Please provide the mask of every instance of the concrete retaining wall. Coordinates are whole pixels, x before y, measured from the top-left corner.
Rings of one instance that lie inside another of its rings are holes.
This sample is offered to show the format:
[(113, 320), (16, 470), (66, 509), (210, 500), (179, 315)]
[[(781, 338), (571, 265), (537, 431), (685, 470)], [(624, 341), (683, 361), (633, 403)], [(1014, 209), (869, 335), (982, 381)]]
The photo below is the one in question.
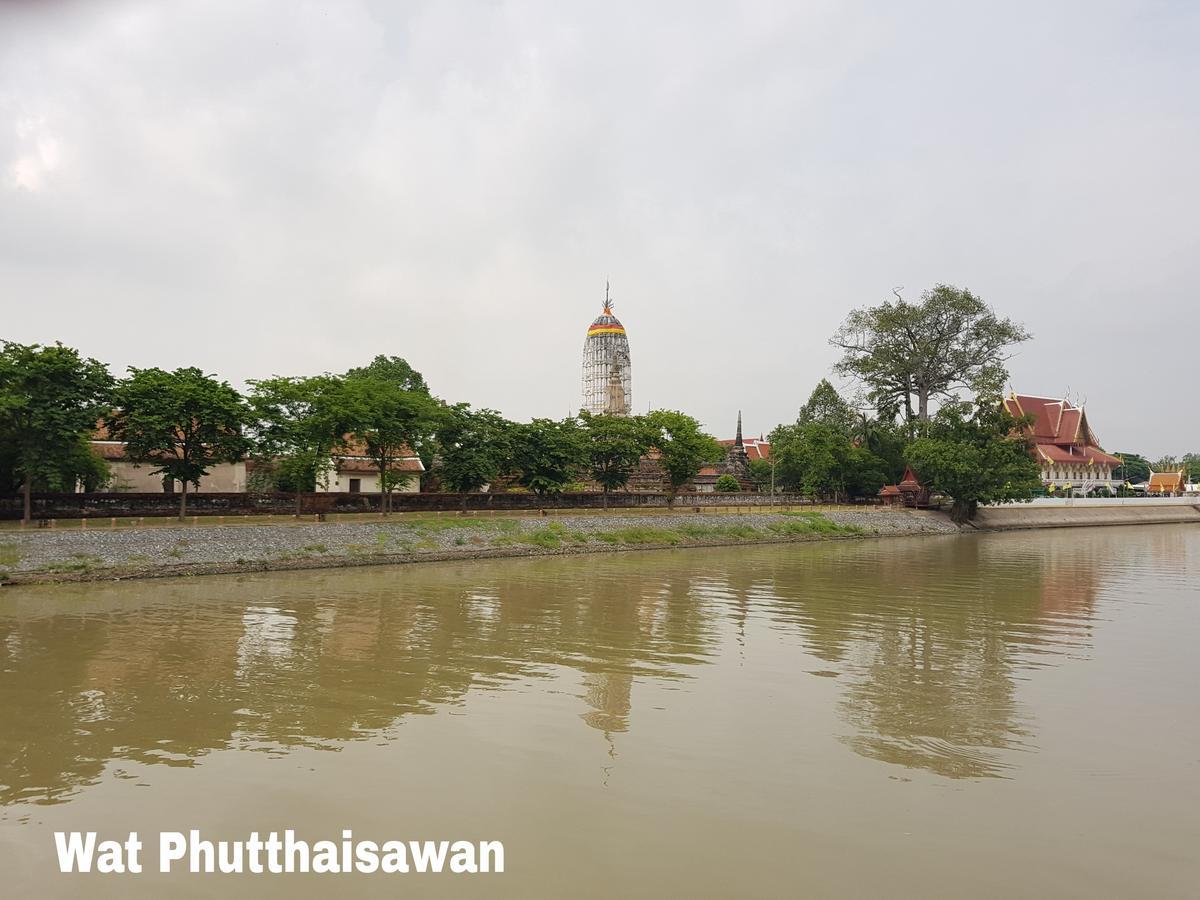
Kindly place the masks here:
[(1193, 503), (1168, 503), (1122, 505), (1109, 501), (1105, 505), (1067, 506), (1064, 501), (1054, 505), (1019, 504), (980, 508), (971, 524), (975, 528), (987, 530), (1006, 530), (1059, 527), (1182, 523), (1200, 524), (1200, 506)]

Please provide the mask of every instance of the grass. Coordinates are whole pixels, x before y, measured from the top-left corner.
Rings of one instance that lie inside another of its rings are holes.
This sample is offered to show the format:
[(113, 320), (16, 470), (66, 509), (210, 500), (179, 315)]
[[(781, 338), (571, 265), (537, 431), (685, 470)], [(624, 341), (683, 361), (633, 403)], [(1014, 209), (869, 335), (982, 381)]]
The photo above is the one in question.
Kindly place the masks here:
[(559, 549), (570, 543), (585, 543), (594, 540), (613, 545), (633, 546), (642, 545), (677, 545), (715, 540), (736, 541), (751, 541), (783, 537), (860, 534), (866, 532), (862, 527), (833, 523), (820, 512), (786, 513), (790, 517), (768, 522), (763, 528), (743, 523), (701, 523), (685, 522), (669, 527), (638, 525), (602, 531), (576, 531), (554, 522), (536, 529), (503, 535), (495, 540), (496, 546), (523, 544), (552, 550)]
[(15, 566), (24, 558), (24, 554), (20, 547), (14, 544), (0, 544), (0, 566)]
[(455, 515), (443, 518), (406, 518), (397, 524), (412, 530), (421, 536), (429, 536), (452, 530), (497, 530), (508, 534), (519, 530), (519, 524), (514, 518), (487, 518)]
[(70, 559), (50, 563), (45, 567), (47, 571), (61, 573), (88, 573), (101, 566), (104, 562), (98, 557), (87, 554), (73, 554)]

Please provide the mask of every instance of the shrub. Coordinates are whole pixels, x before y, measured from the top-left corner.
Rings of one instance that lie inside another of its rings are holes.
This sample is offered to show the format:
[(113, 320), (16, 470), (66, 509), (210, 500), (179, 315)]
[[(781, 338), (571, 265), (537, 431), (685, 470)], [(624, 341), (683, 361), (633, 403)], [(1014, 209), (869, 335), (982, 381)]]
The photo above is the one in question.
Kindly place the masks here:
[(740, 484), (734, 476), (729, 474), (723, 474), (718, 479), (715, 486), (716, 491), (724, 493), (729, 492), (739, 492), (741, 489)]

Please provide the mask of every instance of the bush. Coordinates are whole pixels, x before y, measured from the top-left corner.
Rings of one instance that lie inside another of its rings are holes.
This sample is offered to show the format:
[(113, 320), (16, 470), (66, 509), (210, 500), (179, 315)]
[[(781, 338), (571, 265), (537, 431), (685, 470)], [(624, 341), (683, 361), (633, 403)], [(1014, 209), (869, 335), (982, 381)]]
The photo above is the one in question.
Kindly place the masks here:
[(734, 476), (729, 474), (723, 474), (717, 480), (715, 486), (716, 491), (724, 493), (727, 492), (739, 492), (741, 488), (740, 484)]

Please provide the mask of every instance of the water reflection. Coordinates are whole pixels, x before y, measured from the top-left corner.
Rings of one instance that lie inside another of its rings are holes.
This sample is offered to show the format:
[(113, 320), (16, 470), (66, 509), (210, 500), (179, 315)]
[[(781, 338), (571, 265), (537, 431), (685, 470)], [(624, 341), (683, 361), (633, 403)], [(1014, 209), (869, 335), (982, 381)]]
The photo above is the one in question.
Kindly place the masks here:
[[(1089, 652), (1099, 595), (1144, 564), (1180, 577), (1195, 546), (1183, 529), (1150, 531), (1133, 556), (1122, 545), (1134, 530), (1114, 529), (1071, 541), (1069, 534), (911, 540), (474, 564), (6, 591), (0, 601), (0, 804), (60, 802), (100, 778), (109, 760), (192, 767), (213, 749), (237, 747), (282, 753), (299, 746), (333, 748), (358, 738), (393, 739), (403, 718), (462, 704), (470, 691), (541, 691), (560, 682), (579, 695), (578, 720), (615, 746), (637, 726), (639, 686), (676, 681), (686, 688), (693, 675), (769, 661), (781, 682), (751, 688), (804, 690), (809, 672), (836, 677), (842, 744), (865, 757), (953, 778), (1001, 776), (1020, 759), (1013, 751), (1036, 749), (1037, 721), (1021, 706), (1018, 687), (1040, 667)], [(746, 739), (771, 741), (771, 722)]]

